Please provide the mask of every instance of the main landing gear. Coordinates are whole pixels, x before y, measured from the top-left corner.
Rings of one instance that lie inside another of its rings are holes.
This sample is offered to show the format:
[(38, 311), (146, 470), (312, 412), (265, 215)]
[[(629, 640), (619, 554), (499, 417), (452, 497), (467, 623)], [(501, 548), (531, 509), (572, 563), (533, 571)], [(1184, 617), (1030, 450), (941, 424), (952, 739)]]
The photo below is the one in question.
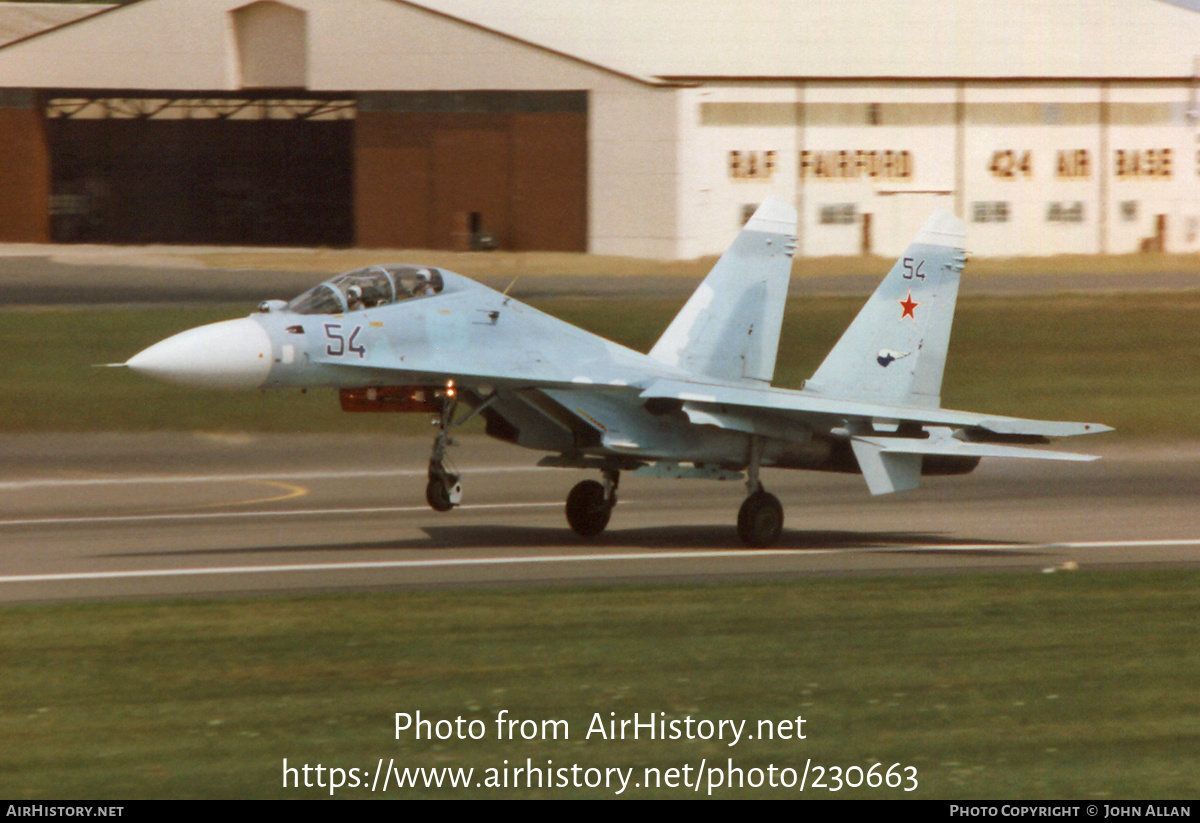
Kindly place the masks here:
[(594, 480), (585, 480), (573, 487), (566, 500), (566, 517), (571, 528), (582, 537), (588, 538), (596, 536), (603, 532), (607, 525), (617, 501), (617, 489), (619, 482), (619, 469), (604, 469), (602, 483)]
[(747, 486), (748, 496), (739, 509), (737, 525), (738, 535), (745, 546), (756, 548), (764, 548), (774, 544), (781, 534), (784, 520), (782, 505), (775, 496), (765, 491), (759, 478), (759, 473), (761, 454), (761, 445), (758, 437), (752, 437), (747, 472)]

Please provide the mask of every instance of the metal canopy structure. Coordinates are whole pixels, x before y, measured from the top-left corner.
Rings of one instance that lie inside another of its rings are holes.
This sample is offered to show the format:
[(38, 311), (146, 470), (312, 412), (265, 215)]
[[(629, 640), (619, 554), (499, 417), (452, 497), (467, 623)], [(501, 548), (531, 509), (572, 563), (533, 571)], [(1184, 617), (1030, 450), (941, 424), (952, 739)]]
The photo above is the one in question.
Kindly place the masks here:
[(196, 97), (167, 93), (127, 93), (120, 95), (109, 92), (85, 92), (66, 90), (47, 90), (42, 94), (46, 119), (86, 119), (277, 120), (348, 120), (354, 118), (358, 103), (353, 95), (326, 97), (273, 97), (239, 95)]

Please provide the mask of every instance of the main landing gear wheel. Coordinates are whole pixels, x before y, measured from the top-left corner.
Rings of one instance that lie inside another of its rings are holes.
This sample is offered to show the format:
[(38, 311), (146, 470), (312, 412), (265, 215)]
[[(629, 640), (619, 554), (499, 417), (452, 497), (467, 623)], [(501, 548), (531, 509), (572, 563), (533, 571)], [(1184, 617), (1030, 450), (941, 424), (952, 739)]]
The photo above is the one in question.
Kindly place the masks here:
[(566, 517), (571, 528), (582, 537), (588, 538), (596, 536), (603, 532), (609, 521), (616, 502), (615, 489), (615, 481), (612, 485), (612, 491), (606, 493), (605, 485), (593, 480), (585, 480), (573, 487), (567, 498), (566, 505)]
[(741, 540), (747, 547), (764, 548), (773, 544), (781, 534), (784, 518), (782, 506), (775, 496), (760, 489), (745, 500), (740, 508), (738, 518), (738, 533)]
[(612, 508), (605, 499), (603, 484), (593, 480), (585, 480), (573, 487), (566, 500), (566, 517), (571, 528), (582, 537), (593, 537), (603, 532), (610, 519)]

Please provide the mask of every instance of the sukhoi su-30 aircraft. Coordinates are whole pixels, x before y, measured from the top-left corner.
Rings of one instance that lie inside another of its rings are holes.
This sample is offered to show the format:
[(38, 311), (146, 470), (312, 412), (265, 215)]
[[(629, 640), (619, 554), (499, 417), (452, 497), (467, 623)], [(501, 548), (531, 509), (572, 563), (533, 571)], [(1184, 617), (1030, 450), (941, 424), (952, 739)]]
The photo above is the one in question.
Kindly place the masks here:
[(739, 536), (747, 546), (771, 546), (781, 534), (784, 518), (780, 501), (763, 487), (760, 471), (764, 467), (861, 473), (872, 495), (914, 489), (923, 474), (966, 474), (985, 456), (1091, 461), (1090, 456), (1030, 448), (1049, 439), (1111, 430), (1100, 424), (1033, 420), (942, 409), (939, 396), (959, 283), (965, 262), (963, 221), (943, 209), (934, 213), (809, 380), (798, 391), (771, 387), (796, 239), (796, 210), (787, 203), (770, 199), (761, 206), (647, 354), (593, 335), (448, 270), (410, 265), (373, 266), (338, 275), (288, 302), (266, 300), (253, 315), (184, 331), (132, 356), (125, 365), (136, 371), (185, 385), (238, 389), (336, 387), (347, 411), (410, 411), (436, 414), (437, 429), (428, 466), (427, 501), (436, 511), (449, 511), (462, 501), (461, 480), (444, 463), (451, 430), (481, 414), (489, 436), (548, 454), (539, 465), (597, 470), (601, 480), (582, 480), (567, 495), (566, 516), (572, 529), (586, 538), (603, 532), (614, 510), (622, 471), (667, 478), (744, 479), (747, 493), (736, 520)]

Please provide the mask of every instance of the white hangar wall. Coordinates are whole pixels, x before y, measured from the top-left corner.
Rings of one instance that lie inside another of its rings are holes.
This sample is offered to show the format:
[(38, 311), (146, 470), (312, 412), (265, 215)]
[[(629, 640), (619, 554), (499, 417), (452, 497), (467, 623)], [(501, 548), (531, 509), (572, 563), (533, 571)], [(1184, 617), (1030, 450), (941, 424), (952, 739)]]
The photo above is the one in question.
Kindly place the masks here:
[(800, 255), (898, 254), (933, 208), (943, 205), (966, 219), (971, 250), (988, 256), (1200, 251), (1200, 152), (1193, 85), (1186, 81), (888, 81), (713, 83), (680, 91), (679, 257), (719, 253), (754, 206), (769, 195), (795, 202), (800, 214)]
[(589, 98), (589, 251), (594, 253), (670, 259), (681, 256), (678, 232), (688, 222), (677, 199), (683, 189), (684, 169), (679, 163), (681, 132), (679, 121), (680, 97), (675, 89), (629, 88), (591, 91)]
[(944, 159), (954, 156), (954, 89), (947, 84), (868, 84), (827, 83), (809, 85), (805, 90), (803, 147), (798, 178), (805, 228), (803, 241), (806, 255), (843, 254), (865, 251), (888, 253), (903, 249), (936, 205), (953, 208), (954, 170)]
[[(1125, 253), (1139, 250), (1200, 251), (1200, 146), (1196, 121), (1200, 16), (1153, 0), (1006, 0), (849, 0), (835, 5), (806, 0), (771, 5), (770, 13), (739, 14), (732, 0), (689, 0), (698, 12), (681, 20), (669, 7), (630, 0), (533, 0), (519, 5), (500, 0), (143, 0), (0, 48), (0, 134), (11, 151), (0, 159), (0, 235), (14, 239), (48, 239), (48, 210), (56, 197), (47, 95), (77, 90), (135, 98), (160, 94), (202, 100), (207, 94), (345, 98), (356, 184), (353, 207), (358, 243), (393, 244), (413, 235), (393, 213), (397, 198), (454, 201), (439, 211), (459, 216), (480, 211), (465, 201), (497, 188), (488, 181), (506, 179), (513, 238), (522, 231), (530, 200), (546, 204), (529, 247), (552, 248), (546, 237), (571, 235), (570, 246), (600, 253), (670, 258), (720, 253), (756, 204), (771, 194), (798, 205), (801, 255), (897, 253), (934, 206), (948, 206), (967, 220), (971, 250), (983, 254)], [(568, 111), (491, 110), (497, 100), (551, 99), (561, 93), (587, 102)], [(940, 30), (946, 48), (911, 51), (912, 28)], [(456, 95), (484, 101), (484, 110), (446, 108)], [(863, 28), (861, 21), (882, 16), (904, 24)], [(552, 204), (559, 189), (570, 190), (570, 210)], [(412, 148), (419, 131), (434, 148)]]
[(1147, 240), (1155, 241), (1161, 229), (1163, 250), (1173, 252), (1200, 252), (1200, 120), (1195, 101), (1196, 87), (1183, 84), (1146, 85), (1114, 82), (1108, 91), (1106, 139), (1111, 168), (1107, 177), (1102, 178), (1108, 210), (1107, 251), (1120, 253), (1138, 250)]
[(984, 254), (1033, 255), (1055, 253), (1094, 253), (1100, 251), (1100, 195), (1101, 159), (1099, 88), (1067, 84), (1021, 84), (998, 87), (971, 85), (963, 88), (962, 139), (962, 216), (968, 221), (971, 249)]

